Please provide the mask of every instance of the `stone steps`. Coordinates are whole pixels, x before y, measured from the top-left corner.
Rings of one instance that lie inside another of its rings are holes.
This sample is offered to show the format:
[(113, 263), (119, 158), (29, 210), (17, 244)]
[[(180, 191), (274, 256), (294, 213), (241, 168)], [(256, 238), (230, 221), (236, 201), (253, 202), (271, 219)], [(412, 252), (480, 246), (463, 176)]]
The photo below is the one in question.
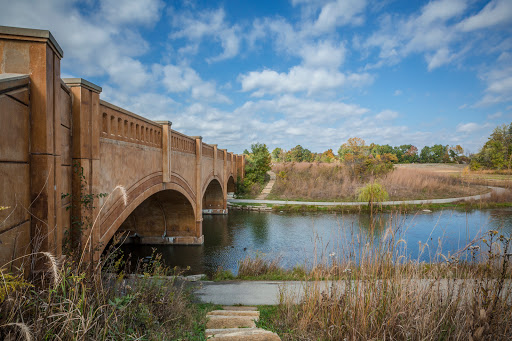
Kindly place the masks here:
[(272, 332), (256, 327), (255, 322), (259, 320), (259, 312), (256, 307), (224, 306), (222, 310), (211, 311), (207, 315), (208, 319), (205, 334), (209, 340), (235, 340), (258, 341), (274, 341), (281, 340), (279, 336)]

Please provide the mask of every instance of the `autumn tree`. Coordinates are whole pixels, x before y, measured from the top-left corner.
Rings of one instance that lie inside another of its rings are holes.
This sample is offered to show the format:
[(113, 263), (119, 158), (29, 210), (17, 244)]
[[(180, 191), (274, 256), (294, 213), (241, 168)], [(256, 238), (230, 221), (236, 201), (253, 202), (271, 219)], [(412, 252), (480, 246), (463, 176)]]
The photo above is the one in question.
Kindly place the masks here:
[(351, 159), (355, 159), (367, 156), (368, 152), (369, 152), (364, 140), (358, 137), (354, 137), (348, 139), (346, 143), (342, 144), (338, 150), (338, 154), (341, 161), (345, 160), (346, 156), (349, 154)]
[(281, 148), (277, 147), (272, 151), (271, 156), (273, 162), (281, 162), (285, 160), (281, 159), (283, 151)]
[(481, 167), (500, 170), (501, 169), (512, 169), (512, 123), (509, 125), (504, 125), (496, 127), (478, 154), (476, 154), (471, 162), (471, 166), (473, 169), (477, 169)]

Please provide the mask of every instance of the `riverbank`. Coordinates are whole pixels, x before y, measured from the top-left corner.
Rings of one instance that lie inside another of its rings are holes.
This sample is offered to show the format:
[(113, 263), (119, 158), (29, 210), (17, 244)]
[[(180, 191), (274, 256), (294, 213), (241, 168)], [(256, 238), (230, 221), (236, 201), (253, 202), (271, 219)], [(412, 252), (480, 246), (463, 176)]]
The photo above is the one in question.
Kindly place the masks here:
[(303, 163), (280, 163), (274, 164), (272, 169), (277, 175), (274, 187), (267, 199), (303, 201), (329, 201), (344, 202), (357, 200), (360, 190), (369, 184), (376, 182), (381, 185), (391, 201), (419, 200), (427, 200), (437, 198), (451, 198), (471, 196), (485, 193), (486, 187), (479, 183), (473, 183), (470, 177), (465, 175), (463, 168), (446, 165), (442, 168), (424, 164), (419, 167), (402, 167), (402, 165), (395, 165), (385, 171), (380, 172), (362, 173), (355, 170), (350, 165), (330, 163)]
[[(258, 326), (277, 333), (284, 340), (312, 339), (316, 340), (369, 339), (409, 339), (436, 340), (442, 339), (507, 340), (512, 337), (512, 267), (510, 261), (510, 236), (492, 229), (477, 241), (472, 241), (461, 249), (469, 253), (468, 257), (462, 252), (443, 256), (437, 247), (438, 261), (426, 263), (414, 261), (407, 257), (407, 244), (401, 238), (399, 231), (389, 231), (378, 241), (371, 236), (363, 240), (355, 238), (352, 244), (359, 242), (370, 247), (359, 249), (355, 246), (341, 255), (332, 254), (318, 266), (319, 270), (303, 273), (303, 279), (296, 281), (236, 281), (204, 282), (194, 291), (198, 301), (219, 304), (259, 305), (261, 314)], [(276, 262), (246, 261), (240, 264), (239, 275), (266, 269), (267, 273), (274, 272)]]
[[(511, 194), (509, 189), (498, 187), (488, 186), (489, 191), (484, 194), (454, 198), (447, 198), (399, 201), (387, 201), (375, 203), (373, 207), (374, 211), (379, 212), (389, 212), (394, 211), (409, 212), (427, 210), (435, 210), (451, 208), (464, 210), (493, 208), (512, 207), (512, 203), (508, 198)], [(237, 199), (228, 199), (229, 208), (242, 210), (266, 212), (270, 211), (297, 212), (327, 212), (364, 213), (369, 212), (370, 208), (367, 202), (339, 202), (317, 201), (265, 200)]]

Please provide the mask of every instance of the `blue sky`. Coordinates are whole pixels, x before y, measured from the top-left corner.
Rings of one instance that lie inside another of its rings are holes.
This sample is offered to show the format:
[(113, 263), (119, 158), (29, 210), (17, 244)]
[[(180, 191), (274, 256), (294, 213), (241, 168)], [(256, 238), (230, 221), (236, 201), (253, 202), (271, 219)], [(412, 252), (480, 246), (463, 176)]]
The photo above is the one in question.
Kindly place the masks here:
[(512, 0), (475, 1), (471, 0), (400, 1), (352, 0), (228, 1), (88, 0), (1, 1), (0, 25), (49, 29), (63, 48), (62, 77), (82, 77), (103, 87), (102, 99), (155, 120), (171, 120), (174, 128), (190, 135), (202, 135), (205, 141), (239, 153), (256, 141), (265, 143), (272, 149), (277, 146), (288, 149), (298, 144), (318, 153), (332, 147), (335, 151), (349, 138), (356, 136), (375, 143), (397, 145), (411, 143), (419, 147), (438, 143), (450, 145), (461, 144), (467, 151), (477, 152), (495, 126), (512, 122)]

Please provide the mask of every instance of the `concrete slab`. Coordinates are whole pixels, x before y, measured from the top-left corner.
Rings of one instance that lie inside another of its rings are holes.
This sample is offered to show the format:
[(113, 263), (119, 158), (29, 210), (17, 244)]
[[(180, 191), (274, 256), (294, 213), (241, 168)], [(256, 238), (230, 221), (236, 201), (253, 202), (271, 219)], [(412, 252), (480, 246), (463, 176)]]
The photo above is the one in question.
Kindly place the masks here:
[(260, 314), (259, 311), (254, 311), (234, 310), (215, 310), (208, 313), (207, 316), (214, 316), (212, 315), (221, 316), (245, 316), (250, 317), (259, 318)]
[(212, 329), (235, 328), (256, 328), (255, 321), (255, 317), (239, 316), (229, 316), (207, 315), (208, 320), (206, 326), (207, 329)]

